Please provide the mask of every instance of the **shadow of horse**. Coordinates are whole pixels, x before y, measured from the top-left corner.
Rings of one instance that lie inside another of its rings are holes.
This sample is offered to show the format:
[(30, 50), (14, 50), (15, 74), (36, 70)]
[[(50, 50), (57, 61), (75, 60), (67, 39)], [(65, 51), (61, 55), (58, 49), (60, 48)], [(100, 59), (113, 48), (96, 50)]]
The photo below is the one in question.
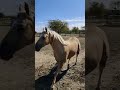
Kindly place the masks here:
[[(52, 90), (51, 87), (54, 77), (54, 74), (57, 68), (58, 67), (53, 67), (48, 75), (43, 76), (39, 78), (36, 80), (35, 81), (35, 90)], [(57, 75), (56, 82), (60, 81), (63, 77), (65, 74), (66, 76), (66, 74), (69, 69), (62, 71), (61, 72), (58, 76)]]

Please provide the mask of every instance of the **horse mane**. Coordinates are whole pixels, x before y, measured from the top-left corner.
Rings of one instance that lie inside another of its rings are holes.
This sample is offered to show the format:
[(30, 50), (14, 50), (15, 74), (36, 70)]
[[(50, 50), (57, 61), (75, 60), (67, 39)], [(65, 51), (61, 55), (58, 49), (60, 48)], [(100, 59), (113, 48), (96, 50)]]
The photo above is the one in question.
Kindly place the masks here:
[(52, 38), (57, 40), (61, 42), (59, 43), (65, 44), (65, 40), (63, 39), (61, 35), (60, 36), (57, 32), (50, 30), (48, 30), (48, 33), (54, 37)]

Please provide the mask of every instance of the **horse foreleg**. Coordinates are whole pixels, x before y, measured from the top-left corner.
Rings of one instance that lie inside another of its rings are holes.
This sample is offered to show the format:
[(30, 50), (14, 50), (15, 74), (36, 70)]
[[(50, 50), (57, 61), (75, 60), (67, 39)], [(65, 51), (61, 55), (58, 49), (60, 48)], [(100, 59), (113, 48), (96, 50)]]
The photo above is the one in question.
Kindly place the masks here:
[(56, 79), (61, 70), (62, 67), (64, 63), (60, 63), (62, 62), (58, 63), (57, 70), (54, 76), (53, 82), (52, 83), (51, 88), (53, 88), (56, 81)]

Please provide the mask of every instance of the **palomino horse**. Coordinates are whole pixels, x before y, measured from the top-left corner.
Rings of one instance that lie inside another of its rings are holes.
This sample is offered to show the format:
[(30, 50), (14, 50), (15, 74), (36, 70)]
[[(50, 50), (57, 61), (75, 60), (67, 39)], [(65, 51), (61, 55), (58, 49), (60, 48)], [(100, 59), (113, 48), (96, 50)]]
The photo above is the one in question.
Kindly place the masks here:
[(86, 30), (87, 28), (86, 33), (86, 41), (85, 45), (86, 43), (85, 47), (86, 45), (85, 49), (86, 47), (85, 60), (85, 73), (86, 75), (90, 73), (92, 71), (98, 66), (99, 66), (99, 78), (96, 90), (100, 90), (100, 88), (101, 76), (107, 60), (109, 56), (109, 44), (106, 36), (104, 32), (104, 31), (99, 28), (94, 24), (93, 23), (89, 23), (87, 24), (86, 25)]
[(12, 24), (11, 28), (8, 33), (2, 41), (0, 47), (0, 54), (1, 58), (5, 60), (10, 60), (8, 59), (12, 58), (13, 54), (18, 50), (22, 48), (27, 45), (32, 44), (34, 41), (34, 36), (35, 32), (34, 27), (34, 22), (30, 16), (29, 13), (29, 7), (27, 3), (24, 3), (24, 7), (20, 6), (19, 8), (19, 12), (16, 18)]
[(67, 69), (69, 69), (69, 62), (70, 58), (74, 56), (75, 54), (76, 56), (76, 60), (75, 64), (76, 64), (78, 55), (81, 49), (81, 47), (80, 43), (78, 39), (74, 37), (69, 38), (69, 40), (65, 41), (59, 34), (54, 31), (47, 30), (47, 28), (45, 28), (45, 31), (43, 31), (41, 36), (37, 42), (35, 46), (36, 51), (38, 51), (43, 47), (46, 45), (50, 44), (51, 45), (54, 52), (54, 56), (57, 62), (56, 64), (57, 66), (57, 70), (54, 76), (54, 77), (51, 87), (53, 88), (54, 83), (55, 85), (57, 75), (58, 75), (61, 70), (63, 65), (67, 60), (68, 58), (68, 65)]

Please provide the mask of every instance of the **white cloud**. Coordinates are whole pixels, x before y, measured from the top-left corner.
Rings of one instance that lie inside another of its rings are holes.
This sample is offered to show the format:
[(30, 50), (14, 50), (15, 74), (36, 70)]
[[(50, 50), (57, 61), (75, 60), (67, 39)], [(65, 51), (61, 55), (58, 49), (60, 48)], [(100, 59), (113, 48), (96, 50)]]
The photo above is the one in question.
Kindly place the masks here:
[(85, 26), (85, 23), (73, 23), (69, 24), (70, 31), (73, 27), (79, 27), (77, 28), (81, 29), (81, 27)]
[(64, 21), (68, 22), (68, 25), (71, 30), (73, 27), (77, 27), (81, 29), (82, 26), (85, 26), (85, 17), (79, 17), (75, 18), (63, 20)]
[(38, 22), (35, 26), (35, 31), (37, 32), (41, 32), (45, 26), (46, 28), (47, 26), (47, 24), (42, 24), (44, 23), (38, 24)]
[[(85, 26), (85, 17), (76, 17), (78, 18), (67, 19), (61, 20), (64, 21), (68, 22), (68, 27), (71, 29), (74, 27), (82, 28), (80, 27)], [(35, 29), (36, 32), (41, 32), (46, 25), (47, 28), (48, 21), (43, 21), (45, 22), (36, 22)]]
[(35, 22), (38, 24), (44, 24), (48, 22), (46, 21), (44, 22)]
[(85, 21), (85, 17), (78, 17), (76, 18), (63, 20), (64, 21), (69, 22), (67, 23), (72, 22), (84, 22)]
[(41, 32), (43, 30), (44, 26), (45, 25), (36, 25), (35, 28), (36, 33), (37, 32)]

